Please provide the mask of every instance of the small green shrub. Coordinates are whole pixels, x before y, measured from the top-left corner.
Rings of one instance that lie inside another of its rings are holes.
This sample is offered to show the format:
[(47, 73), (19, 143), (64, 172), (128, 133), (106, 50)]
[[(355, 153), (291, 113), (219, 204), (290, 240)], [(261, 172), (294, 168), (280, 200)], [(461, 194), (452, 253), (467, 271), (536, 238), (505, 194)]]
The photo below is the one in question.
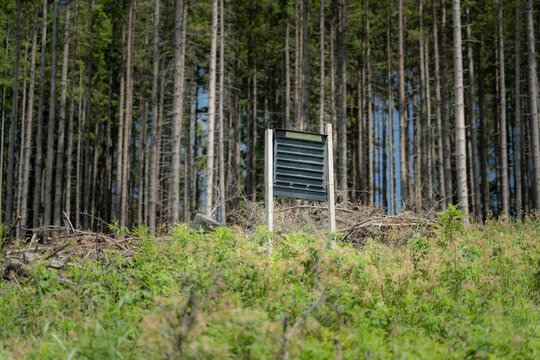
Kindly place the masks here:
[(459, 205), (454, 205), (450, 204), (444, 212), (439, 213), (439, 218), (436, 227), (441, 236), (445, 243), (448, 243), (454, 240), (458, 235), (462, 234), (464, 228), (463, 219), (466, 215), (464, 210), (460, 209)]

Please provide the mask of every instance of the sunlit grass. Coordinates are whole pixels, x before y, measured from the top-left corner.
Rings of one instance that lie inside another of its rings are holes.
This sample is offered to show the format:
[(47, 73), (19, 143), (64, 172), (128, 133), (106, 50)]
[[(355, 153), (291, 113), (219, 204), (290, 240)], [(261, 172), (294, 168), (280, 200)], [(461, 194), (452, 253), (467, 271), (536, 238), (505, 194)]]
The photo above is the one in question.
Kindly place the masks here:
[(32, 279), (17, 278), (21, 286), (0, 282), (0, 358), (13, 359), (99, 359), (230, 358), (272, 359), (278, 357), (283, 337), (283, 323), (286, 315), (291, 325), (318, 297), (318, 288), (328, 295), (327, 300), (310, 314), (291, 338), (290, 353), (292, 358), (335, 358), (337, 338), (344, 358), (499, 358), (534, 359), (540, 357), (540, 222), (533, 218), (522, 223), (495, 221), (445, 233), (442, 229), (436, 238), (411, 238), (406, 245), (387, 245), (369, 239), (363, 248), (355, 249), (344, 243), (329, 251), (319, 237), (295, 233), (275, 235), (272, 255), (268, 257), (264, 230), (251, 237), (241, 236), (226, 227), (206, 236), (181, 225), (170, 232), (170, 240), (157, 242), (143, 229), (138, 230), (142, 247), (132, 258), (126, 259), (111, 251), (98, 261), (86, 259), (82, 265), (67, 269), (67, 275), (77, 286), (61, 286), (51, 269), (37, 265)]

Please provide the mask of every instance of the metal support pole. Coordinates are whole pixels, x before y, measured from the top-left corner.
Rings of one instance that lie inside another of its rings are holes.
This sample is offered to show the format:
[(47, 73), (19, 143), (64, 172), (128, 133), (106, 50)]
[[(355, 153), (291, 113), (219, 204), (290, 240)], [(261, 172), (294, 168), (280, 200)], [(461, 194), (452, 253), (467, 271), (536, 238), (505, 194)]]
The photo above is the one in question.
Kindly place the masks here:
[(266, 212), (266, 223), (268, 231), (273, 232), (273, 129), (267, 129), (265, 135), (265, 190)]
[(335, 205), (334, 182), (334, 171), (333, 148), (333, 143), (332, 124), (328, 123), (325, 127), (325, 133), (327, 136), (327, 167), (328, 171), (327, 178), (327, 190), (328, 212), (329, 216), (328, 221), (328, 225), (330, 233), (336, 233), (335, 212)]

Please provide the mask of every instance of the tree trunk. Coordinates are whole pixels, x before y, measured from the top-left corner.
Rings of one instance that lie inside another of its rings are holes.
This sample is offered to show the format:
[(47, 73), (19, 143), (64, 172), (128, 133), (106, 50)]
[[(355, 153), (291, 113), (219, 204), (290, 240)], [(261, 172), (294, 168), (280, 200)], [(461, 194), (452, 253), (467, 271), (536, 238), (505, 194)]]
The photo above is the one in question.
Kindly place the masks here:
[(294, 130), (300, 130), (301, 118), (301, 113), (300, 109), (301, 105), (301, 84), (302, 86), (301, 77), (302, 76), (301, 69), (301, 43), (301, 27), (300, 29), (301, 24), (299, 4), (301, 0), (295, 0), (295, 77), (294, 100)]
[(480, 43), (478, 62), (479, 66), (478, 79), (478, 89), (481, 135), (481, 151), (480, 155), (481, 159), (481, 173), (482, 183), (481, 187), (482, 193), (482, 204), (484, 220), (486, 220), (490, 211), (490, 195), (489, 172), (489, 131), (487, 122), (486, 107), (485, 84), (483, 61), (484, 57), (484, 38), (482, 35)]
[(437, 136), (437, 163), (439, 187), (439, 191), (441, 199), (442, 208), (445, 209), (446, 207), (447, 196), (444, 172), (443, 151), (442, 119), (441, 98), (441, 88), (440, 63), (437, 19), (436, 2), (433, 0), (432, 5), (433, 31), (434, 58), (435, 72), (435, 97)]
[(390, 166), (389, 170), (390, 186), (390, 197), (389, 214), (396, 214), (396, 204), (395, 189), (397, 185), (395, 173), (395, 154), (394, 131), (394, 102), (392, 85), (393, 81), (392, 59), (390, 29), (390, 7), (388, 4), (387, 9), (387, 28), (386, 32), (387, 42), (386, 46), (387, 56), (387, 81), (388, 101), (389, 131), (388, 139), (390, 146)]
[(309, 0), (303, 0), (302, 15), (302, 23), (303, 25), (302, 36), (302, 104), (301, 126), (300, 130), (307, 131), (309, 116), (309, 109), (310, 87), (310, 76), (309, 53)]
[(366, 50), (367, 84), (367, 98), (366, 98), (368, 110), (367, 116), (368, 126), (368, 166), (369, 188), (369, 204), (373, 205), (375, 201), (375, 188), (376, 190), (374, 175), (374, 164), (375, 160), (374, 141), (375, 143), (374, 129), (375, 117), (372, 112), (372, 99), (371, 76), (371, 53), (370, 34), (369, 11), (369, 1), (366, 0), (365, 6), (366, 18), (365, 28), (366, 32)]
[(152, 110), (151, 145), (150, 151), (151, 155), (150, 169), (149, 202), (149, 213), (148, 220), (150, 232), (154, 234), (156, 226), (156, 207), (159, 182), (159, 168), (160, 146), (161, 134), (158, 133), (158, 103), (159, 59), (159, 34), (160, 12), (160, 0), (155, 0), (154, 6), (153, 39), (152, 91), (151, 96), (152, 106)]
[(64, 29), (64, 39), (60, 89), (59, 120), (57, 136), (58, 137), (56, 164), (55, 189), (55, 195), (53, 217), (53, 222), (55, 226), (60, 226), (61, 222), (61, 214), (63, 189), (62, 185), (63, 181), (64, 165), (64, 144), (66, 112), (67, 88), (68, 64), (70, 35), (70, 5), (68, 0), (66, 3), (66, 9)]
[(522, 198), (522, 173), (521, 169), (522, 149), (522, 123), (521, 100), (521, 23), (520, 25), (521, 19), (520, 0), (516, 0), (516, 4), (515, 51), (515, 117), (515, 144), (514, 155), (515, 177), (515, 197), (516, 215), (517, 219), (521, 220), (522, 216), (523, 203)]
[(52, 53), (51, 68), (51, 75), (50, 92), (49, 113), (47, 147), (46, 167), (44, 209), (44, 225), (52, 225), (51, 217), (52, 213), (53, 178), (54, 154), (54, 143), (56, 108), (56, 80), (57, 58), (57, 41), (58, 33), (57, 29), (58, 25), (58, 10), (59, 0), (54, 0), (53, 27)]
[(319, 120), (318, 129), (321, 134), (324, 130), (325, 114), (325, 15), (325, 7), (324, 0), (320, 0), (320, 83), (319, 106)]
[[(2, 93), (2, 104), (1, 115), (2, 117), (0, 131), (0, 194), (0, 209), (3, 209), (2, 203), (4, 199), (3, 192), (3, 179), (4, 171), (3, 173), (4, 165), (4, 143), (5, 139), (4, 135), (5, 115), (6, 91), (6, 85), (4, 82)], [(10, 34), (9, 21), (6, 33), (5, 46), (5, 63), (8, 63), (9, 49), (9, 32)], [(7, 79), (7, 67), (5, 67), (3, 77)], [(0, 210), (0, 221), (2, 221), (2, 211)]]
[(220, 213), (221, 217), (220, 218), (221, 222), (225, 224), (227, 219), (226, 202), (226, 192), (225, 194), (226, 184), (225, 156), (224, 123), (224, 90), (224, 65), (225, 61), (224, 44), (225, 40), (224, 35), (224, 7), (223, 0), (220, 0), (220, 64), (219, 93), (219, 168), (220, 172), (219, 179), (219, 202), (221, 211)]
[(406, 115), (405, 82), (405, 70), (404, 59), (405, 55), (404, 48), (404, 38), (403, 7), (403, 0), (399, 0), (398, 14), (399, 18), (398, 23), (398, 59), (399, 57), (398, 72), (399, 100), (399, 113), (400, 155), (400, 172), (401, 210), (408, 199), (408, 163), (406, 155), (406, 138)]
[[(466, 155), (466, 137), (465, 120), (464, 101), (463, 78), (462, 51), (461, 23), (460, 0), (453, 0), (454, 43), (454, 72), (455, 94), (455, 107), (457, 158), (457, 185), (458, 199), (461, 204), (461, 207), (465, 212), (468, 215), (469, 211), (468, 200), (467, 174)], [(465, 215), (464, 220), (468, 224), (468, 216)]]
[(481, 215), (481, 202), (479, 180), (479, 173), (477, 137), (477, 130), (476, 101), (474, 89), (475, 89), (474, 74), (474, 67), (472, 45), (473, 41), (471, 35), (471, 24), (469, 16), (469, 8), (466, 9), (468, 19), (466, 31), (467, 31), (467, 46), (469, 78), (470, 116), (471, 116), (470, 127), (471, 141), (472, 173), (468, 175), (472, 178), (472, 182), (474, 210), (475, 217), (479, 218)]
[(499, 79), (500, 109), (499, 111), (500, 119), (501, 167), (502, 205), (503, 216), (510, 216), (509, 193), (508, 162), (507, 130), (506, 117), (506, 98), (505, 75), (504, 52), (503, 25), (503, 17), (502, 0), (498, 0), (498, 33), (499, 67)]
[[(92, 90), (93, 64), (93, 52), (95, 12), (95, 0), (92, 0), (90, 7), (89, 32), (89, 43), (86, 68), (87, 70), (87, 79), (85, 107), (85, 126), (84, 130), (86, 134), (90, 134), (91, 128)], [(88, 215), (90, 203), (90, 178), (89, 174), (90, 168), (90, 136), (84, 136), (84, 150), (82, 174), (83, 178), (82, 195), (82, 209), (85, 214), (83, 222), (83, 227), (88, 228), (90, 218)]]
[(26, 137), (24, 141), (24, 163), (22, 191), (22, 201), (20, 214), (21, 218), (20, 224), (22, 228), (26, 228), (27, 226), (28, 185), (29, 183), (31, 152), (32, 130), (33, 117), (34, 101), (35, 75), (37, 45), (38, 23), (38, 2), (36, 2), (35, 7), (31, 54), (30, 61), (30, 77), (28, 103), (26, 119), (27, 119), (26, 132)]
[(116, 166), (116, 201), (115, 210), (113, 213), (119, 222), (122, 215), (122, 194), (124, 190), (123, 187), (123, 155), (124, 133), (124, 113), (125, 91), (125, 71), (123, 67), (125, 62), (126, 54), (126, 24), (123, 20), (122, 26), (121, 49), (121, 65), (119, 90), (118, 121), (118, 138)]
[(538, 81), (535, 46), (535, 39), (533, 17), (533, 9), (532, 0), (527, 0), (526, 11), (527, 44), (528, 62), (529, 97), (529, 105), (531, 136), (531, 142), (533, 162), (533, 172), (534, 178), (532, 179), (535, 203), (535, 209), (540, 212), (540, 143), (539, 128), (538, 105)]
[(444, 200), (445, 206), (453, 202), (453, 189), (452, 178), (451, 155), (452, 155), (449, 125), (450, 127), (449, 106), (448, 73), (448, 69), (446, 45), (446, 7), (444, 3), (445, 0), (441, 0), (441, 55), (440, 53), (441, 66), (442, 114), (442, 126), (443, 148), (443, 159), (445, 183), (445, 189), (446, 197)]
[[(293, 128), (290, 117), (290, 81), (290, 67), (289, 40), (290, 24), (288, 20), (288, 16), (286, 12), (285, 12), (287, 19), (286, 18), (285, 37), (284, 52), (285, 70), (285, 83), (284, 106), (285, 110), (284, 115), (284, 128)], [(239, 178), (236, 178), (236, 181), (239, 181)]]
[(347, 127), (346, 114), (347, 100), (346, 93), (347, 79), (346, 58), (345, 49), (346, 45), (345, 40), (345, 0), (339, 0), (338, 9), (338, 29), (337, 44), (338, 50), (339, 96), (338, 110), (339, 122), (339, 149), (340, 173), (342, 192), (343, 196), (342, 199), (343, 203), (348, 201), (348, 186), (347, 182), (348, 178), (347, 159)]
[[(19, 70), (20, 46), (20, 28), (22, 0), (17, 0), (17, 7), (16, 39), (15, 56), (13, 88), (12, 113), (10, 119), (9, 139), (8, 158), (7, 188), (6, 207), (6, 211), (5, 224), (12, 224), (13, 213), (14, 191), (11, 190), (14, 188), (15, 168), (16, 159), (15, 158), (15, 147), (17, 128), (17, 117)], [(0, 169), (1, 172), (4, 169)]]
[(423, 184), (429, 183), (429, 179), (426, 181), (422, 181), (422, 175), (425, 175), (428, 179), (427, 166), (427, 155), (430, 143), (427, 135), (429, 129), (426, 125), (426, 103), (428, 97), (426, 83), (426, 75), (424, 53), (424, 30), (423, 23), (424, 19), (423, 10), (423, 4), (420, 0), (419, 5), (419, 23), (420, 28), (419, 45), (419, 65), (420, 73), (418, 94), (420, 98), (420, 109), (417, 124), (421, 124), (418, 129), (418, 147), (415, 162), (419, 162), (414, 170), (418, 172), (418, 175), (414, 177), (416, 182), (415, 187), (417, 207), (419, 212), (422, 208), (423, 204), (422, 199)]
[(208, 113), (208, 141), (207, 160), (206, 179), (205, 202), (205, 215), (211, 218), (213, 210), (213, 194), (214, 172), (214, 151), (215, 133), (214, 135), (215, 121), (216, 95), (216, 72), (217, 50), (217, 38), (218, 16), (218, 9), (217, 0), (212, 0), (212, 21), (211, 26), (212, 30), (211, 37), (210, 64), (210, 69)]
[(251, 181), (251, 187), (250, 200), (254, 202), (256, 199), (256, 187), (257, 189), (256, 180), (257, 176), (256, 157), (258, 124), (257, 103), (257, 65), (254, 58), (253, 70), (252, 91), (252, 128), (251, 126), (252, 151), (249, 155), (250, 173)]
[[(126, 49), (127, 53), (126, 60), (126, 87), (125, 110), (125, 118), (123, 139), (122, 158), (121, 206), (120, 213), (120, 226), (126, 226), (129, 222), (128, 213), (129, 215), (129, 206), (128, 202), (129, 192), (128, 188), (130, 175), (129, 149), (131, 134), (133, 99), (133, 68), (132, 64), (133, 52), (133, 42), (135, 15), (136, 0), (132, 0), (130, 3), (127, 33), (127, 44)], [(90, 103), (87, 104), (89, 107)]]

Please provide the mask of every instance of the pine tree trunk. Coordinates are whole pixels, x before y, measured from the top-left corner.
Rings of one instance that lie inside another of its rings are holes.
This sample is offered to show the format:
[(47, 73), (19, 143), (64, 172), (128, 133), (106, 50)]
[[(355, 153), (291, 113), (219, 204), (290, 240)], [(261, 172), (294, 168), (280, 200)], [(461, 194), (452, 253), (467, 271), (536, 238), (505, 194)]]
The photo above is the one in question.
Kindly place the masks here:
[[(455, 94), (455, 112), (456, 126), (457, 180), (457, 185), (458, 199), (461, 204), (461, 207), (468, 216), (469, 211), (468, 198), (467, 175), (466, 154), (466, 136), (465, 121), (464, 100), (463, 77), (462, 52), (461, 21), (460, 0), (453, 0), (454, 43), (454, 72)], [(465, 216), (464, 221), (468, 224), (468, 217)]]
[(339, 152), (340, 170), (341, 186), (343, 195), (342, 199), (343, 203), (348, 201), (348, 181), (347, 156), (347, 124), (346, 120), (347, 102), (346, 92), (347, 80), (346, 58), (345, 29), (345, 0), (339, 0), (338, 9), (338, 32), (337, 36), (338, 58), (338, 66), (339, 92), (338, 96), (339, 100), (338, 106), (339, 126)]
[(122, 156), (122, 178), (121, 193), (120, 226), (127, 226), (129, 223), (129, 206), (128, 202), (129, 194), (130, 166), (129, 148), (131, 135), (132, 121), (133, 97), (133, 67), (132, 63), (133, 57), (133, 43), (135, 15), (136, 0), (131, 0), (130, 5), (128, 18), (127, 39), (127, 44), (126, 49), (127, 53), (126, 60), (126, 87), (125, 110), (125, 115)]
[[(290, 91), (290, 67), (289, 40), (290, 24), (288, 20), (288, 16), (289, 15), (285, 15), (287, 18), (286, 20), (284, 49), (285, 69), (284, 68), (285, 75), (285, 82), (284, 105), (285, 110), (284, 115), (284, 128), (293, 128), (290, 117)], [(240, 179), (236, 177), (236, 182)]]
[(358, 58), (357, 93), (357, 145), (356, 143), (357, 148), (356, 152), (357, 156), (356, 161), (357, 172), (356, 179), (356, 192), (355, 199), (362, 199), (365, 190), (363, 187), (363, 181), (365, 177), (364, 166), (365, 168), (364, 155), (364, 132), (363, 127), (364, 119), (363, 102), (364, 104), (363, 89), (363, 72), (361, 60)]
[[(3, 193), (4, 157), (4, 143), (5, 139), (4, 135), (5, 115), (6, 91), (6, 85), (4, 83), (2, 93), (2, 104), (1, 115), (2, 117), (0, 131), (0, 170), (0, 189), (0, 208), (3, 209), (3, 202), (4, 198)], [(10, 32), (9, 23), (8, 24), (5, 42), (6, 46), (5, 51), (5, 63), (8, 63), (9, 49), (9, 36)], [(7, 67), (5, 67), (3, 77), (7, 79)], [(4, 215), (1, 210), (0, 211), (0, 221), (2, 221), (2, 215)]]
[(375, 142), (374, 129), (375, 116), (372, 112), (372, 99), (371, 76), (371, 53), (370, 34), (369, 11), (369, 1), (366, 0), (365, 6), (366, 18), (365, 28), (366, 32), (366, 45), (365, 52), (366, 50), (367, 84), (367, 98), (366, 98), (368, 110), (367, 116), (368, 126), (368, 166), (369, 188), (369, 204), (373, 205), (375, 201), (375, 194), (374, 165), (375, 158), (374, 143)]
[(432, 5), (433, 31), (434, 59), (435, 71), (435, 97), (437, 137), (437, 167), (439, 187), (439, 192), (441, 200), (442, 209), (446, 209), (446, 203), (447, 199), (445, 179), (444, 172), (443, 151), (442, 119), (442, 111), (441, 106), (442, 102), (441, 97), (441, 87), (440, 64), (439, 48), (436, 4), (433, 0)]
[(535, 46), (535, 39), (533, 17), (533, 9), (532, 0), (527, 0), (526, 11), (527, 44), (528, 62), (529, 97), (529, 105), (531, 136), (531, 142), (533, 162), (533, 179), (532, 179), (535, 203), (534, 204), (536, 210), (540, 212), (540, 144), (539, 127), (538, 104), (538, 81)]
[(443, 156), (443, 160), (445, 183), (445, 189), (446, 197), (444, 200), (445, 206), (453, 202), (453, 188), (451, 160), (452, 151), (451, 149), (449, 105), (450, 98), (448, 86), (448, 69), (446, 45), (447, 44), (446, 35), (446, 7), (444, 3), (445, 0), (441, 0), (441, 39), (440, 48), (441, 52), (440, 56), (441, 64), (441, 90), (442, 120)]
[(390, 146), (390, 166), (389, 170), (390, 184), (390, 199), (389, 214), (394, 215), (396, 212), (396, 201), (395, 188), (397, 187), (397, 183), (395, 173), (395, 153), (394, 130), (394, 102), (392, 85), (393, 81), (392, 59), (390, 29), (390, 7), (388, 4), (387, 9), (387, 29), (386, 33), (387, 41), (386, 47), (387, 55), (387, 81), (388, 101), (389, 131), (388, 139)]
[(506, 117), (506, 96), (505, 77), (504, 50), (503, 27), (503, 17), (502, 0), (498, 0), (498, 39), (499, 61), (499, 77), (500, 111), (499, 109), (500, 121), (501, 165), (502, 204), (502, 208), (503, 216), (510, 216), (509, 193), (508, 162), (507, 130)]
[(55, 195), (53, 217), (53, 224), (56, 226), (60, 226), (61, 222), (62, 198), (63, 192), (62, 182), (63, 184), (64, 162), (65, 126), (66, 114), (67, 84), (69, 51), (70, 33), (70, 6), (69, 1), (66, 3), (64, 31), (64, 39), (60, 89), (59, 120), (57, 133), (58, 137), (56, 164), (55, 189)]
[(20, 223), (22, 228), (27, 228), (28, 187), (31, 167), (30, 162), (32, 134), (32, 130), (34, 102), (35, 76), (37, 46), (38, 22), (38, 2), (36, 2), (35, 7), (31, 54), (30, 61), (30, 77), (28, 103), (26, 119), (27, 119), (26, 132), (26, 137), (24, 141), (24, 164), (22, 190), (22, 198), (21, 211), (20, 213), (21, 219)]
[(303, 26), (302, 35), (302, 111), (301, 126), (300, 130), (307, 131), (309, 116), (309, 109), (310, 87), (310, 76), (309, 53), (309, 0), (303, 0), (302, 15), (302, 22)]
[(325, 15), (325, 7), (324, 0), (320, 0), (320, 83), (319, 106), (319, 118), (318, 131), (322, 134), (324, 130), (325, 114)]
[(487, 123), (485, 87), (485, 81), (483, 64), (484, 54), (484, 38), (482, 35), (480, 43), (478, 62), (478, 89), (481, 135), (481, 151), (480, 155), (481, 159), (481, 174), (482, 182), (481, 186), (482, 198), (482, 207), (484, 220), (486, 220), (490, 212), (490, 195), (489, 172), (489, 131)]
[(71, 217), (71, 204), (72, 182), (72, 163), (73, 141), (74, 112), (75, 108), (75, 73), (77, 54), (76, 55), (77, 43), (78, 7), (78, 0), (75, 0), (75, 13), (74, 40), (72, 56), (70, 88), (70, 110), (68, 123), (67, 140), (66, 138), (67, 146), (66, 169), (65, 201), (65, 210), (68, 217)]
[[(16, 37), (15, 58), (13, 88), (12, 113), (10, 119), (9, 140), (8, 157), (7, 188), (5, 224), (11, 224), (13, 220), (14, 191), (11, 190), (14, 188), (15, 168), (16, 159), (15, 158), (15, 147), (17, 128), (17, 117), (18, 95), (19, 69), (20, 47), (20, 28), (22, 0), (18, 0), (17, 3)], [(4, 169), (0, 169), (1, 172)]]
[(256, 177), (257, 173), (256, 160), (257, 138), (258, 129), (257, 93), (257, 65), (254, 58), (253, 70), (252, 77), (253, 75), (252, 86), (252, 123), (251, 132), (252, 144), (252, 151), (249, 155), (249, 159), (251, 180), (251, 187), (250, 200), (255, 203), (256, 199)]
[(417, 207), (418, 211), (421, 211), (423, 203), (422, 202), (422, 198), (423, 184), (430, 182), (428, 181), (422, 181), (422, 174), (428, 176), (426, 163), (429, 144), (430, 144), (427, 134), (429, 129), (426, 125), (426, 104), (428, 96), (426, 90), (426, 77), (424, 53), (424, 33), (423, 22), (424, 18), (423, 11), (423, 4), (420, 0), (419, 5), (419, 25), (420, 29), (419, 44), (419, 67), (420, 73), (418, 94), (420, 98), (420, 111), (417, 124), (420, 124), (418, 138), (418, 147), (415, 162), (418, 162), (417, 166), (415, 170), (419, 175), (414, 177), (416, 182), (415, 187)]
[(187, 119), (186, 124), (188, 135), (186, 141), (184, 160), (185, 171), (184, 190), (184, 222), (188, 224), (191, 218), (192, 205), (191, 205), (193, 196), (191, 191), (192, 185), (193, 163), (193, 158), (192, 154), (193, 150), (194, 126), (193, 128), (195, 113), (195, 81), (191, 80), (188, 87), (190, 96), (188, 98), (190, 99), (189, 104), (190, 113)]
[(295, 67), (294, 102), (294, 124), (293, 128), (296, 130), (300, 130), (301, 117), (301, 113), (300, 109), (301, 105), (301, 98), (300, 100), (301, 92), (301, 61), (300, 63), (301, 55), (301, 31), (300, 24), (301, 26), (299, 3), (302, 0), (295, 0)]
[(219, 202), (221, 211), (220, 218), (222, 223), (226, 223), (227, 218), (225, 185), (226, 183), (225, 160), (225, 150), (224, 127), (225, 122), (224, 119), (224, 90), (225, 92), (224, 83), (224, 65), (225, 61), (224, 44), (225, 40), (224, 35), (224, 7), (223, 0), (220, 0), (220, 64), (219, 93), (219, 168), (220, 172), (219, 179)]
[[(94, 28), (95, 16), (95, 0), (92, 0), (90, 8), (89, 31), (89, 42), (86, 69), (87, 67), (87, 78), (85, 108), (85, 129), (84, 127), (85, 134), (90, 134), (91, 126), (92, 93), (93, 61)], [(82, 197), (82, 209), (85, 214), (83, 221), (84, 228), (88, 229), (90, 216), (88, 215), (90, 206), (90, 169), (90, 136), (84, 136), (84, 149), (82, 175), (83, 176)]]
[(431, 81), (430, 72), (430, 63), (429, 59), (430, 49), (429, 47), (430, 43), (428, 39), (425, 48), (425, 62), (426, 80), (425, 84), (426, 88), (426, 106), (427, 110), (426, 114), (428, 131), (428, 139), (429, 143), (428, 147), (427, 174), (428, 178), (427, 182), (428, 190), (428, 199), (432, 205), (434, 201), (435, 173), (434, 165), (435, 157), (435, 137), (434, 135), (435, 131), (432, 124), (432, 108), (431, 97), (432, 97), (430, 81)]
[(148, 221), (150, 232), (154, 234), (156, 227), (156, 208), (159, 178), (159, 164), (160, 146), (161, 134), (158, 133), (158, 103), (159, 59), (159, 35), (160, 13), (160, 0), (155, 0), (154, 4), (153, 33), (153, 50), (152, 79), (152, 91), (151, 95), (152, 107), (152, 120), (151, 135), (150, 139), (151, 145), (150, 151), (151, 155), (150, 167), (149, 204), (149, 212)]
[(403, 0), (399, 0), (398, 17), (399, 15), (398, 26), (398, 57), (399, 61), (398, 68), (399, 105), (399, 113), (400, 155), (400, 174), (401, 208), (402, 210), (409, 197), (408, 192), (408, 163), (406, 155), (406, 137), (406, 110), (405, 87), (405, 70), (404, 59), (405, 55), (404, 50), (404, 38), (403, 7)]
[(472, 45), (473, 41), (471, 35), (471, 24), (469, 16), (469, 8), (466, 9), (468, 22), (466, 27), (467, 35), (467, 46), (469, 78), (470, 116), (471, 114), (470, 129), (471, 139), (472, 173), (468, 175), (471, 177), (472, 181), (474, 212), (475, 217), (478, 218), (481, 216), (481, 203), (479, 179), (478, 147), (477, 144), (477, 130), (476, 101), (474, 89), (475, 89), (474, 74), (474, 67)]
[(522, 192), (522, 173), (521, 169), (522, 155), (522, 123), (521, 100), (521, 23), (521, 19), (520, 0), (516, 0), (515, 41), (515, 122), (515, 144), (514, 155), (515, 177), (515, 195), (516, 215), (517, 219), (521, 220), (523, 207)]
[(123, 167), (124, 121), (125, 84), (125, 71), (123, 67), (125, 63), (126, 55), (126, 24), (124, 20), (122, 24), (121, 49), (121, 64), (122, 68), (120, 72), (119, 99), (118, 112), (119, 110), (118, 119), (118, 135), (116, 167), (116, 201), (115, 210), (113, 213), (119, 222), (122, 215), (122, 194), (124, 190), (123, 187)]
[(46, 165), (44, 209), (44, 225), (52, 225), (51, 217), (52, 213), (53, 178), (54, 154), (55, 156), (54, 147), (55, 122), (56, 118), (56, 80), (57, 58), (57, 41), (58, 33), (57, 29), (58, 25), (58, 10), (59, 0), (54, 0), (52, 52), (51, 69), (50, 95), (49, 108), (48, 134), (47, 139), (47, 150)]
[[(21, 123), (20, 136), (20, 143), (18, 151), (18, 157), (16, 154), (16, 170), (17, 176), (16, 180), (17, 202), (15, 212), (16, 215), (20, 217), (22, 204), (22, 193), (23, 169), (24, 165), (23, 161), (24, 157), (24, 139), (25, 139), (27, 130), (26, 125), (26, 109), (27, 87), (26, 65), (28, 62), (28, 41), (25, 45), (23, 64), (23, 73), (22, 77), (23, 81), (23, 90), (21, 116), (20, 125)], [(16, 230), (16, 238), (20, 239), (21, 225), (19, 220)]]
[(217, 38), (218, 16), (218, 9), (217, 0), (212, 0), (211, 46), (210, 55), (210, 71), (208, 113), (208, 141), (207, 160), (206, 179), (205, 202), (205, 215), (211, 217), (213, 212), (213, 194), (214, 172), (214, 148), (215, 136), (214, 131), (215, 127), (216, 91), (216, 72), (217, 50)]

